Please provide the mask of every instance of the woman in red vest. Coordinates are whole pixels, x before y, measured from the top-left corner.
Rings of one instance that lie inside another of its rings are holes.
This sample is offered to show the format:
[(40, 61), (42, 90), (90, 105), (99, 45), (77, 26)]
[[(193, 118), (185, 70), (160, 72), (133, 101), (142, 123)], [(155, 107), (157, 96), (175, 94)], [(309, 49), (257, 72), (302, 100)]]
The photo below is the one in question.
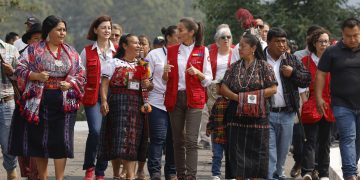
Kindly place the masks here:
[[(223, 157), (225, 140), (224, 131), (223, 118), (219, 118), (215, 121), (210, 122), (209, 117), (210, 112), (214, 105), (215, 101), (225, 101), (227, 100), (218, 94), (219, 84), (217, 83), (221, 82), (226, 71), (230, 66), (231, 57), (232, 53), (232, 35), (229, 27), (226, 23), (218, 26), (217, 30), (214, 37), (215, 43), (211, 45), (209, 51), (212, 70), (213, 80), (211, 84), (207, 89), (207, 93), (208, 97), (207, 102), (207, 106), (205, 106), (203, 110), (201, 128), (200, 132), (200, 136), (203, 141), (204, 134), (202, 134), (202, 129), (206, 129), (206, 135), (210, 136), (211, 133), (211, 139), (213, 155), (212, 166), (212, 180), (218, 180), (221, 173), (220, 169), (221, 167), (221, 161)], [(227, 108), (223, 104), (218, 102), (219, 106), (214, 108), (221, 109), (219, 108), (225, 109)], [(218, 113), (217, 117), (224, 115)], [(221, 97), (222, 100), (216, 100)]]
[(179, 33), (178, 37), (181, 44), (170, 47), (168, 46), (167, 63), (164, 67), (163, 80), (167, 81), (164, 104), (170, 115), (170, 119), (172, 128), (175, 162), (178, 179), (196, 179), (197, 167), (197, 141), (202, 111), (206, 102), (206, 87), (211, 83), (212, 77), (211, 67), (207, 48), (202, 45), (203, 41), (203, 27), (201, 23), (196, 22), (191, 18), (184, 18), (179, 21), (177, 29)]
[[(316, 108), (316, 99), (314, 91), (315, 76), (318, 62), (326, 48), (330, 45), (329, 36), (330, 33), (324, 29), (320, 29), (313, 32), (310, 36), (307, 41), (308, 48), (311, 53), (303, 58), (302, 61), (305, 66), (310, 72), (312, 76), (312, 80), (307, 92), (300, 93), (303, 103), (301, 116), (301, 120), (304, 126), (304, 130), (306, 139), (303, 149), (302, 162), (302, 175), (304, 179), (311, 179), (311, 175), (315, 167), (316, 162), (317, 164), (317, 170), (321, 179), (329, 179), (329, 165), (330, 159), (329, 155), (330, 149), (330, 143), (331, 129), (332, 125), (335, 120), (334, 116), (330, 107), (331, 102), (330, 95), (330, 74), (326, 75), (325, 84), (322, 96), (327, 106), (324, 115), (319, 114)], [(317, 152), (317, 161), (314, 157)]]
[(110, 16), (99, 16), (91, 25), (87, 37), (88, 40), (95, 41), (94, 43), (86, 46), (81, 53), (81, 58), (86, 69), (86, 73), (87, 83), (85, 87), (85, 92), (83, 100), (83, 103), (85, 110), (89, 132), (86, 143), (85, 154), (83, 168), (86, 172), (85, 175), (85, 180), (94, 180), (94, 171), (97, 179), (104, 179), (104, 172), (107, 167), (107, 161), (97, 161), (95, 167), (95, 161), (97, 154), (97, 150), (99, 142), (100, 132), (102, 120), (102, 116), (100, 112), (100, 101), (99, 91), (101, 82), (100, 78), (102, 66), (106, 63), (111, 62), (116, 51), (112, 43), (109, 39), (111, 34), (112, 25)]

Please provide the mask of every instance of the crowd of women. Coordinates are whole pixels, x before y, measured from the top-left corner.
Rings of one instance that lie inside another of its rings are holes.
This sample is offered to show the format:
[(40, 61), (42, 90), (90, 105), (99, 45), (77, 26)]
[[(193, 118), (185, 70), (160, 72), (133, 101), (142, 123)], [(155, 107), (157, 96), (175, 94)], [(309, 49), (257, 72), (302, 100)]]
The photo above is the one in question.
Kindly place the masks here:
[[(20, 165), (29, 168), (31, 173), (25, 175), (32, 179), (47, 179), (49, 158), (54, 159), (56, 179), (63, 179), (67, 158), (74, 158), (74, 128), (77, 110), (83, 103), (89, 129), (84, 156), (85, 180), (104, 179), (108, 162), (112, 161), (113, 179), (146, 179), (144, 168), (146, 160), (150, 178), (154, 180), (161, 179), (161, 159), (164, 152), (166, 155), (164, 173), (165, 179), (196, 180), (198, 157), (197, 145), (202, 113), (205, 107), (210, 113), (206, 134), (211, 137), (213, 157), (211, 178), (215, 180), (220, 179), (221, 161), (225, 152), (225, 177), (231, 179), (285, 179), (283, 167), (291, 140), (295, 114), (299, 112), (299, 94), (303, 103), (301, 121), (303, 122), (306, 139), (303, 156), (301, 173), (304, 179), (314, 179), (312, 172), (316, 169), (319, 173), (318, 177), (324, 180), (329, 178), (329, 164), (330, 128), (334, 118), (330, 108), (324, 108), (320, 113), (316, 111), (316, 102), (314, 90), (314, 80), (318, 62), (325, 50), (330, 44), (330, 33), (321, 26), (307, 37), (308, 52), (301, 60), (292, 55), (287, 44), (285, 31), (279, 28), (264, 29), (264, 24), (258, 23), (253, 26), (242, 35), (237, 46), (233, 46), (233, 37), (229, 26), (225, 24), (219, 25), (214, 36), (214, 43), (205, 48), (203, 41), (203, 25), (192, 18), (182, 18), (177, 24), (161, 29), (165, 42), (164, 46), (150, 51), (150, 40), (144, 35), (122, 34), (121, 27), (112, 23), (111, 16), (100, 16), (93, 21), (88, 31), (87, 39), (95, 42), (84, 47), (80, 54), (71, 46), (64, 42), (68, 28), (65, 19), (52, 15), (47, 18), (23, 40), (28, 46), (22, 50), (13, 71), (21, 95), (16, 101), (16, 106), (10, 128), (8, 154), (22, 158)], [(324, 107), (330, 107), (330, 76), (326, 75), (322, 96), (325, 103)], [(289, 122), (284, 124), (283, 119)]]

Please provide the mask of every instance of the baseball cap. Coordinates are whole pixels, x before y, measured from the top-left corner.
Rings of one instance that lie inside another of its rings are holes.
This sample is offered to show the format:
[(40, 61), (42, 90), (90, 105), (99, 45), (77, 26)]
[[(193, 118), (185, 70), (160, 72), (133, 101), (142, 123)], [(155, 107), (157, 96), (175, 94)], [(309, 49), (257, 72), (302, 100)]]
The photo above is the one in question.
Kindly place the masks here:
[(163, 36), (156, 36), (158, 37), (154, 38), (153, 43), (153, 45), (164, 44), (165, 42), (165, 40)]
[(26, 24), (31, 24), (42, 23), (35, 17), (31, 16), (29, 17), (28, 17), (25, 23)]

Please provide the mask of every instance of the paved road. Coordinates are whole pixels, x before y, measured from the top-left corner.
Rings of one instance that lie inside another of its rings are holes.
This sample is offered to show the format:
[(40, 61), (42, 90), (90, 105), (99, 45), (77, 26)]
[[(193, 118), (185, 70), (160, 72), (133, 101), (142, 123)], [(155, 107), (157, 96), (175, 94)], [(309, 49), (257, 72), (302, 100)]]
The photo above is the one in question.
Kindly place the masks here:
[[(67, 163), (65, 174), (66, 175), (64, 179), (69, 180), (82, 180), (84, 175), (84, 171), (82, 169), (83, 160), (84, 156), (85, 144), (87, 135), (87, 131), (75, 131), (75, 150), (74, 159), (69, 159)], [(211, 160), (212, 152), (209, 150), (199, 150), (198, 174), (198, 179), (205, 180), (210, 179), (211, 173)], [(289, 177), (289, 172), (293, 164), (293, 160), (291, 156), (288, 156), (285, 167), (286, 167), (286, 173)], [(49, 180), (53, 180), (55, 172), (54, 171), (54, 167), (52, 162), (50, 159), (49, 164)], [(106, 179), (112, 179), (112, 170), (111, 163), (109, 163), (109, 166), (106, 172)], [(6, 180), (6, 173), (3, 167), (0, 165), (0, 180)], [(3, 159), (0, 154), (0, 164), (2, 164)], [(223, 166), (222, 171), (224, 174), (224, 168)], [(224, 166), (224, 161), (222, 165)]]

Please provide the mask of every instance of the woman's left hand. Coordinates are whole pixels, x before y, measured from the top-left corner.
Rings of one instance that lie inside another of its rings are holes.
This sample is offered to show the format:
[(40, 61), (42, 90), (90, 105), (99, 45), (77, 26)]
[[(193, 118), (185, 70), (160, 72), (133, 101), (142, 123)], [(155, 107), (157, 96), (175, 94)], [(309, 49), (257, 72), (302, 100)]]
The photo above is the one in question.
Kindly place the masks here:
[(65, 91), (71, 88), (73, 86), (71, 84), (65, 81), (61, 81), (60, 84), (60, 89), (63, 91)]
[(191, 75), (195, 75), (199, 74), (200, 71), (194, 67), (190, 64), (191, 67), (186, 70), (186, 72), (190, 74)]
[(149, 79), (146, 79), (142, 80), (141, 84), (142, 82), (142, 87), (146, 89), (148, 89), (151, 85), (151, 83)]

